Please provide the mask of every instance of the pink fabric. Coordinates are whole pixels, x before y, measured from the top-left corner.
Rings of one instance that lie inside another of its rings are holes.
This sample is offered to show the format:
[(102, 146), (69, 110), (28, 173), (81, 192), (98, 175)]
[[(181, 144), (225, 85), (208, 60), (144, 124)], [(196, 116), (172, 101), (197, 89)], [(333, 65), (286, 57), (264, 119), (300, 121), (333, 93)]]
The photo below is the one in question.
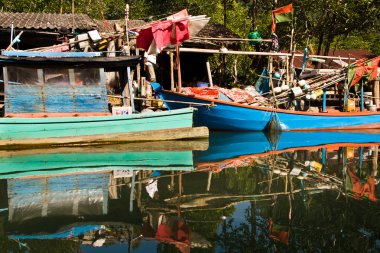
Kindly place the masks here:
[(190, 39), (189, 28), (189, 20), (187, 19), (183, 19), (183, 20), (176, 22), (175, 23), (175, 29), (173, 29), (173, 31), (171, 39), (171, 44), (178, 44), (183, 42), (186, 40)]
[(171, 43), (172, 25), (173, 25), (172, 21), (169, 20), (156, 23), (152, 26), (152, 31), (154, 39), (157, 49), (161, 51), (162, 49)]
[(56, 46), (43, 50), (43, 52), (68, 52), (70, 49), (68, 45), (62, 45), (60, 46)]
[(151, 27), (141, 30), (138, 35), (136, 44), (138, 48), (142, 48), (148, 52), (149, 47), (154, 39), (157, 49), (160, 51), (169, 45), (173, 45), (181, 43), (186, 40), (190, 39), (189, 26), (189, 20), (185, 17), (189, 16), (186, 9), (167, 18), (167, 20), (157, 22), (153, 23)]

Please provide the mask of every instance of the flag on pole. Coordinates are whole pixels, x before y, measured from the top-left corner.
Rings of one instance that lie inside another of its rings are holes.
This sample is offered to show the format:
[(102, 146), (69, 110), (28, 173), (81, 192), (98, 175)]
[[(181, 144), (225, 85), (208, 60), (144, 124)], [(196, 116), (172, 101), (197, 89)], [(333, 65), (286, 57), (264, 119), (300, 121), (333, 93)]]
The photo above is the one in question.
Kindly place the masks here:
[(276, 23), (287, 22), (288, 22), (292, 21), (293, 9), (293, 8), (292, 4), (290, 4), (279, 8), (272, 11), (272, 32), (275, 32), (276, 28)]

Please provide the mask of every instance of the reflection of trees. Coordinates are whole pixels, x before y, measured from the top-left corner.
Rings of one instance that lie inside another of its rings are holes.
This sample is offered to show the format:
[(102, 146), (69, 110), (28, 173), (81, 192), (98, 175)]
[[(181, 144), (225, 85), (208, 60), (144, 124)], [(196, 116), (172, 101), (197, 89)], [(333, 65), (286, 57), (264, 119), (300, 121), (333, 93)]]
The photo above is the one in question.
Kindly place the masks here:
[(49, 240), (23, 240), (21, 244), (13, 240), (6, 241), (6, 250), (0, 252), (24, 253), (32, 253), (36, 252), (41, 253), (80, 253), (80, 242), (76, 240), (68, 240), (53, 239)]

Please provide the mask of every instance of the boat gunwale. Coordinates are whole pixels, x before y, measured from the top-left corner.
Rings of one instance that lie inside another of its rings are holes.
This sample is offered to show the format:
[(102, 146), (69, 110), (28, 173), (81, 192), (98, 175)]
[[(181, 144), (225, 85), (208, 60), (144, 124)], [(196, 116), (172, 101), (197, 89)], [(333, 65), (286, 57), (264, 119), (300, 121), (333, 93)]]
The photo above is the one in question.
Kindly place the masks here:
[[(165, 93), (177, 95), (183, 97), (200, 100), (207, 101), (216, 104), (220, 104), (227, 105), (235, 107), (240, 107), (249, 109), (253, 109), (261, 111), (281, 113), (295, 115), (311, 116), (334, 117), (340, 117), (363, 116), (373, 116), (380, 115), (380, 112), (368, 112), (370, 111), (362, 112), (327, 112), (325, 113), (321, 112), (317, 113), (315, 112), (295, 111), (291, 111), (284, 109), (271, 108), (265, 107), (255, 106), (249, 105), (239, 104), (235, 102), (223, 101), (224, 100), (205, 98), (200, 96), (194, 95), (188, 95), (177, 92), (169, 91), (165, 90), (161, 90), (160, 93)], [(169, 103), (176, 103), (174, 102), (166, 102)]]
[(124, 115), (116, 116), (117, 115), (99, 116), (95, 116), (59, 117), (16, 117), (8, 118), (6, 117), (0, 118), (0, 124), (28, 124), (33, 123), (38, 124), (71, 123), (99, 122), (101, 121), (104, 122), (121, 121), (128, 120), (145, 119), (161, 117), (182, 115), (187, 114), (192, 114), (198, 109), (194, 108), (183, 108), (179, 109), (157, 112)]

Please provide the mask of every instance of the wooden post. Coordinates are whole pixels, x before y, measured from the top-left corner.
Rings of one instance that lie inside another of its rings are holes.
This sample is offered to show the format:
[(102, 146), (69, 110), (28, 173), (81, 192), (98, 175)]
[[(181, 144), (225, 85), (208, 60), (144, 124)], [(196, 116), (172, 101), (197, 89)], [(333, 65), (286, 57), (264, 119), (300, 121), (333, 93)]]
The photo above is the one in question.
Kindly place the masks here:
[(176, 91), (181, 92), (182, 86), (181, 74), (180, 57), (180, 52), (179, 45), (177, 45), (176, 48), (176, 56), (177, 70), (178, 86), (178, 90)]
[(125, 11), (125, 33), (127, 45), (129, 48), (129, 38), (128, 29), (129, 13), (129, 4), (126, 4)]
[(289, 80), (290, 76), (289, 67), (289, 56), (286, 56), (286, 84), (290, 86), (288, 87), (291, 87)]
[(169, 52), (170, 62), (170, 70), (171, 86), (171, 91), (175, 91), (175, 87), (174, 74), (174, 67), (173, 52)]
[[(141, 85), (140, 87), (141, 83), (140, 81), (141, 75), (141, 68), (140, 64), (141, 63), (137, 64), (136, 69), (136, 77), (137, 83), (141, 94)], [(136, 56), (139, 56), (139, 50), (137, 47), (135, 51), (136, 52)]]
[(326, 148), (321, 148), (322, 155), (321, 153), (322, 159), (322, 172), (324, 172), (326, 168), (326, 164), (327, 152)]
[(206, 191), (209, 192), (210, 190), (211, 185), (212, 177), (213, 172), (211, 171), (209, 171), (208, 176), (207, 188)]
[(140, 80), (141, 86), (141, 96), (144, 97), (146, 96), (146, 79), (145, 77), (141, 77), (141, 82)]
[(133, 174), (132, 175), (131, 189), (130, 198), (130, 207), (129, 211), (132, 212), (133, 212), (133, 203), (134, 197), (135, 181), (135, 171), (132, 171)]
[(149, 82), (146, 86), (146, 97), (149, 99), (146, 101), (146, 105), (148, 106), (152, 106), (152, 101), (148, 100), (152, 98), (152, 92), (153, 94), (152, 87)]
[(327, 93), (325, 88), (323, 91), (323, 101), (322, 112), (325, 112), (323, 113), (327, 112), (326, 105), (327, 103), (326, 99), (327, 101)]
[(269, 68), (268, 66), (269, 70), (269, 80), (275, 103), (275, 107), (277, 108), (278, 107), (277, 102), (276, 95), (274, 91), (273, 78), (272, 80), (273, 63), (273, 59), (270, 55), (269, 58)]
[(290, 64), (289, 68), (290, 72), (290, 80), (289, 80), (291, 84), (293, 84), (294, 78), (294, 70), (293, 70), (295, 55), (296, 47), (296, 43), (293, 48), (291, 53)]
[[(37, 73), (38, 79), (39, 84), (43, 85), (44, 83), (44, 73), (43, 69), (37, 69)], [(69, 81), (71, 85), (75, 85), (74, 69), (73, 71), (73, 69), (69, 69)]]
[(128, 85), (129, 92), (130, 98), (130, 103), (132, 108), (132, 112), (135, 112), (134, 99), (134, 93), (131, 77), (130, 67), (127, 67), (127, 71)]
[(372, 155), (372, 171), (371, 175), (374, 177), (377, 177), (378, 173), (378, 159), (379, 147), (377, 146), (372, 147), (374, 148)]
[(206, 65), (208, 76), (210, 87), (213, 88), (213, 82), (211, 73), (210, 66), (209, 62), (207, 60)]
[(365, 100), (364, 95), (364, 85), (362, 81), (361, 85), (360, 96), (361, 96), (360, 101), (360, 111), (364, 111), (364, 98)]
[(376, 78), (378, 79), (375, 79), (373, 86), (373, 95), (375, 98), (374, 97), (374, 102), (377, 108), (380, 106), (380, 98), (379, 100), (380, 94), (380, 77)]
[(74, 35), (75, 28), (74, 30), (75, 20), (74, 16), (75, 12), (75, 0), (72, 0), (72, 23), (73, 29), (72, 27), (72, 32)]

